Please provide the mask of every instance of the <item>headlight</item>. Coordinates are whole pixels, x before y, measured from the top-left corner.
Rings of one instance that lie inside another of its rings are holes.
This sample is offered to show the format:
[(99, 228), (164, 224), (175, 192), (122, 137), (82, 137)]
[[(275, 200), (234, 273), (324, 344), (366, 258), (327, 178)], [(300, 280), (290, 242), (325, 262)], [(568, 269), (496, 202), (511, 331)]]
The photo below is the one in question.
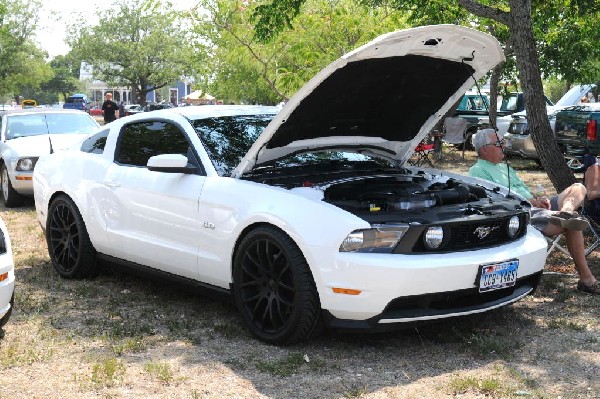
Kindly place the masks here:
[(339, 249), (340, 252), (364, 252), (391, 253), (408, 229), (409, 225), (373, 225), (371, 229), (356, 230), (350, 233), (343, 241)]
[(510, 218), (508, 225), (508, 234), (509, 238), (512, 238), (516, 236), (520, 230), (521, 224), (519, 217), (515, 215)]
[(33, 171), (34, 168), (38, 158), (23, 158), (19, 159), (16, 166), (16, 170), (19, 171)]
[(424, 237), (424, 243), (427, 249), (437, 249), (442, 244), (444, 236), (444, 232), (442, 227), (438, 226), (430, 227), (426, 230)]

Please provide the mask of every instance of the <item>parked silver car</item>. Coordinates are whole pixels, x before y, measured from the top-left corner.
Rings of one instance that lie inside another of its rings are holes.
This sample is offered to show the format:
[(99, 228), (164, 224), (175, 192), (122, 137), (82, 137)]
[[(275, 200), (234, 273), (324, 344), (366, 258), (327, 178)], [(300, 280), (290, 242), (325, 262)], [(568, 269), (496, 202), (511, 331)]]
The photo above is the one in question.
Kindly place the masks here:
[(21, 205), (24, 196), (33, 196), (32, 179), (33, 171), (37, 161), (40, 156), (62, 149), (82, 140), (89, 134), (95, 131), (100, 125), (84, 111), (72, 110), (42, 109), (32, 108), (20, 110), (8, 111), (0, 117), (0, 174), (1, 196), (6, 207), (13, 207)]
[[(524, 158), (535, 159), (539, 158), (531, 137), (525, 111), (512, 114), (512, 120), (504, 137), (506, 144), (505, 150), (507, 154), (520, 156)], [(583, 95), (585, 95), (596, 86), (592, 84), (574, 86), (553, 106), (547, 106), (548, 116), (553, 133), (555, 131), (555, 118), (558, 111), (568, 106), (577, 104)]]

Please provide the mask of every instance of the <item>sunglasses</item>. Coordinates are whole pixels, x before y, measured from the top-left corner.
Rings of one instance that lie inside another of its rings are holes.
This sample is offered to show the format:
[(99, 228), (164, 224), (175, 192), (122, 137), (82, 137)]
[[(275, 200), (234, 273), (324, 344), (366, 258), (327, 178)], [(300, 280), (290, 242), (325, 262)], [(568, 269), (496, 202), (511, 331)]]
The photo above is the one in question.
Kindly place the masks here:
[(506, 141), (504, 139), (493, 143), (489, 143), (484, 146), (490, 146), (501, 147), (505, 145)]

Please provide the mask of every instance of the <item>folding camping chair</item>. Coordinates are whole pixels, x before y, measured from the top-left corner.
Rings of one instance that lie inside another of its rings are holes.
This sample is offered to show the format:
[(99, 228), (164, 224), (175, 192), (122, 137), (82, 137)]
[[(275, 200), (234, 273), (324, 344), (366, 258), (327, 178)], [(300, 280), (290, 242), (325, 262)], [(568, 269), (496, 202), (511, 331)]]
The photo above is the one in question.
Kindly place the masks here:
[(429, 157), (429, 153), (434, 150), (436, 144), (430, 143), (425, 142), (427, 141), (423, 141), (417, 145), (414, 152), (413, 157), (414, 159), (409, 159), (408, 163), (413, 166), (422, 166), (426, 163), (431, 167), (435, 167)]
[[(583, 231), (586, 246), (584, 253), (586, 257), (600, 246), (600, 224), (588, 215), (585, 210), (586, 208), (585, 202), (581, 210), (581, 216), (585, 218), (588, 223), (588, 228)], [(556, 249), (562, 252), (570, 259), (572, 258), (567, 248), (560, 243), (564, 235), (564, 233), (553, 237), (545, 237), (549, 245), (547, 252), (548, 256), (552, 251)]]
[[(462, 146), (462, 158), (464, 161), (464, 154), (467, 142), (470, 140), (471, 136), (467, 131), (469, 122), (465, 119), (461, 117), (447, 117), (444, 121), (443, 126), (444, 132), (443, 141), (449, 148), (449, 153), (458, 152), (458, 148)], [(440, 156), (443, 157), (443, 148)]]

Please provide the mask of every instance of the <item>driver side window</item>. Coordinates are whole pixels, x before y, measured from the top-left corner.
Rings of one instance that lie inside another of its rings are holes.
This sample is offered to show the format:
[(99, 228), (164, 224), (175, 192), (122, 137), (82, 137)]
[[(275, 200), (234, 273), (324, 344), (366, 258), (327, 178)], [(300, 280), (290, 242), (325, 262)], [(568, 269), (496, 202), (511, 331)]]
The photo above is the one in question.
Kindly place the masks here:
[(134, 123), (124, 126), (120, 134), (115, 157), (115, 161), (121, 165), (145, 167), (150, 157), (163, 154), (180, 154), (186, 156), (190, 145), (187, 138), (177, 126), (171, 123), (160, 121), (145, 121), (147, 122)]

